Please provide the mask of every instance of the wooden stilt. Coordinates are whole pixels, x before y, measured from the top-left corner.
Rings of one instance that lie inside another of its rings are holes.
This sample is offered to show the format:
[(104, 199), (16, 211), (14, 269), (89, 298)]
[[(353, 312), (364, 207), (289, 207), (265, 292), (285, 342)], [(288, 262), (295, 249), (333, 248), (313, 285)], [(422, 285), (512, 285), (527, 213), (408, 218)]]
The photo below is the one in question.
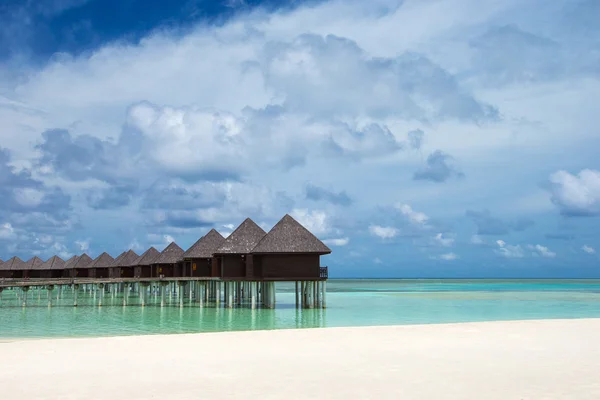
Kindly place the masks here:
[(105, 289), (105, 287), (103, 283), (99, 283), (101, 284), (98, 284), (99, 294), (98, 306), (102, 308), (104, 295)]
[(48, 295), (48, 306), (51, 307), (52, 305), (52, 292), (54, 288), (54, 286), (50, 285), (47, 287)]
[(127, 306), (128, 302), (129, 290), (129, 284), (124, 284), (123, 291), (123, 306)]
[(297, 309), (299, 306), (299, 300), (298, 281), (296, 281), (295, 284), (295, 305)]
[(74, 286), (73, 284), (73, 289), (74, 303), (74, 307), (77, 307), (78, 305), (78, 296), (79, 288), (77, 284), (75, 284)]
[(165, 282), (161, 282), (160, 285), (161, 306), (162, 307), (166, 306), (165, 305), (165, 294), (167, 283)]
[(326, 286), (327, 282), (326, 280), (322, 282), (322, 304), (321, 306), (324, 310), (326, 307)]

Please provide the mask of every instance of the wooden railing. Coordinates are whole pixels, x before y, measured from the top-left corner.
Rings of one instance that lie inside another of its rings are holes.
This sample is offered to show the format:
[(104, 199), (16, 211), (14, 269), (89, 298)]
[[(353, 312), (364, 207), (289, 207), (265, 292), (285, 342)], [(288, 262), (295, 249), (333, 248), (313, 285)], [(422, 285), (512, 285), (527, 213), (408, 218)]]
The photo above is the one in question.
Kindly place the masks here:
[(320, 278), (328, 279), (328, 268), (326, 267), (320, 267)]

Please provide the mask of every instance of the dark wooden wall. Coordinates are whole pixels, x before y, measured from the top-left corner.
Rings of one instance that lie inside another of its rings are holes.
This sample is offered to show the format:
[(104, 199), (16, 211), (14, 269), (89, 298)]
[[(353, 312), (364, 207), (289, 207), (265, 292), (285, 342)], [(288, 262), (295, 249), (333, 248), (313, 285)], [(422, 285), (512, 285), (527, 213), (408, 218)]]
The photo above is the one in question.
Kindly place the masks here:
[(200, 258), (190, 260), (191, 268), (191, 276), (198, 277), (211, 277), (212, 271), (212, 259)]
[(239, 278), (246, 277), (246, 263), (245, 259), (240, 255), (227, 255), (222, 257), (222, 263), (221, 261), (222, 271), (222, 278)]
[[(263, 278), (319, 278), (320, 274), (320, 259), (319, 255), (307, 254), (267, 254), (263, 255), (254, 255), (254, 266), (255, 276)], [(260, 275), (256, 274), (258, 271)]]

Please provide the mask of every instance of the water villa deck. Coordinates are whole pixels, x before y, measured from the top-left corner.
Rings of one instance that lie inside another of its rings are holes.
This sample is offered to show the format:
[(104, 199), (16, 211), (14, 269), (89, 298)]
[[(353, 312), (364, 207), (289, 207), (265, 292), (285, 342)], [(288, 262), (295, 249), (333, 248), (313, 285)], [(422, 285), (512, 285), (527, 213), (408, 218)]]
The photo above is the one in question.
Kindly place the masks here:
[(152, 247), (139, 256), (132, 250), (125, 251), (114, 259), (107, 253), (103, 253), (94, 260), (85, 253), (65, 261), (56, 255), (44, 262), (36, 256), (25, 262), (16, 256), (3, 263), (0, 259), (0, 303), (4, 289), (18, 290), (23, 306), (27, 305), (28, 292), (32, 289), (40, 294), (43, 290), (47, 291), (48, 305), (52, 306), (54, 298), (60, 299), (63, 292), (72, 291), (73, 306), (78, 306), (79, 291), (93, 291), (95, 304), (102, 307), (104, 295), (122, 296), (122, 305), (129, 305), (131, 296), (139, 296), (138, 303), (144, 306), (149, 304), (148, 297), (154, 294), (156, 304), (166, 306), (167, 296), (176, 296), (181, 307), (185, 304), (212, 305), (229, 307), (240, 306), (274, 308), (276, 303), (275, 282), (295, 282), (295, 307), (310, 308), (326, 308), (326, 282), (328, 278), (328, 269), (320, 266), (320, 256), (330, 254), (331, 250), (314, 235), (289, 215), (285, 216), (267, 233), (248, 217), (237, 229), (226, 238), (213, 229), (195, 243), (186, 252), (173, 241), (161, 252)]

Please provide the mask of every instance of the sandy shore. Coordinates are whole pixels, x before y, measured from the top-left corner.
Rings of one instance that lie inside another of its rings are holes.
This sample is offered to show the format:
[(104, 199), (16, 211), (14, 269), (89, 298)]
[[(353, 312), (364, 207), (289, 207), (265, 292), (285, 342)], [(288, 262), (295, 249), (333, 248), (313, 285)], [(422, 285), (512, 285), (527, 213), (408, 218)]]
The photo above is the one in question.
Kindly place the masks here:
[(6, 399), (249, 399), (567, 399), (600, 399), (600, 319), (500, 322), (387, 327), (344, 328), (195, 334), (185, 335), (15, 341), (0, 343), (0, 391)]

